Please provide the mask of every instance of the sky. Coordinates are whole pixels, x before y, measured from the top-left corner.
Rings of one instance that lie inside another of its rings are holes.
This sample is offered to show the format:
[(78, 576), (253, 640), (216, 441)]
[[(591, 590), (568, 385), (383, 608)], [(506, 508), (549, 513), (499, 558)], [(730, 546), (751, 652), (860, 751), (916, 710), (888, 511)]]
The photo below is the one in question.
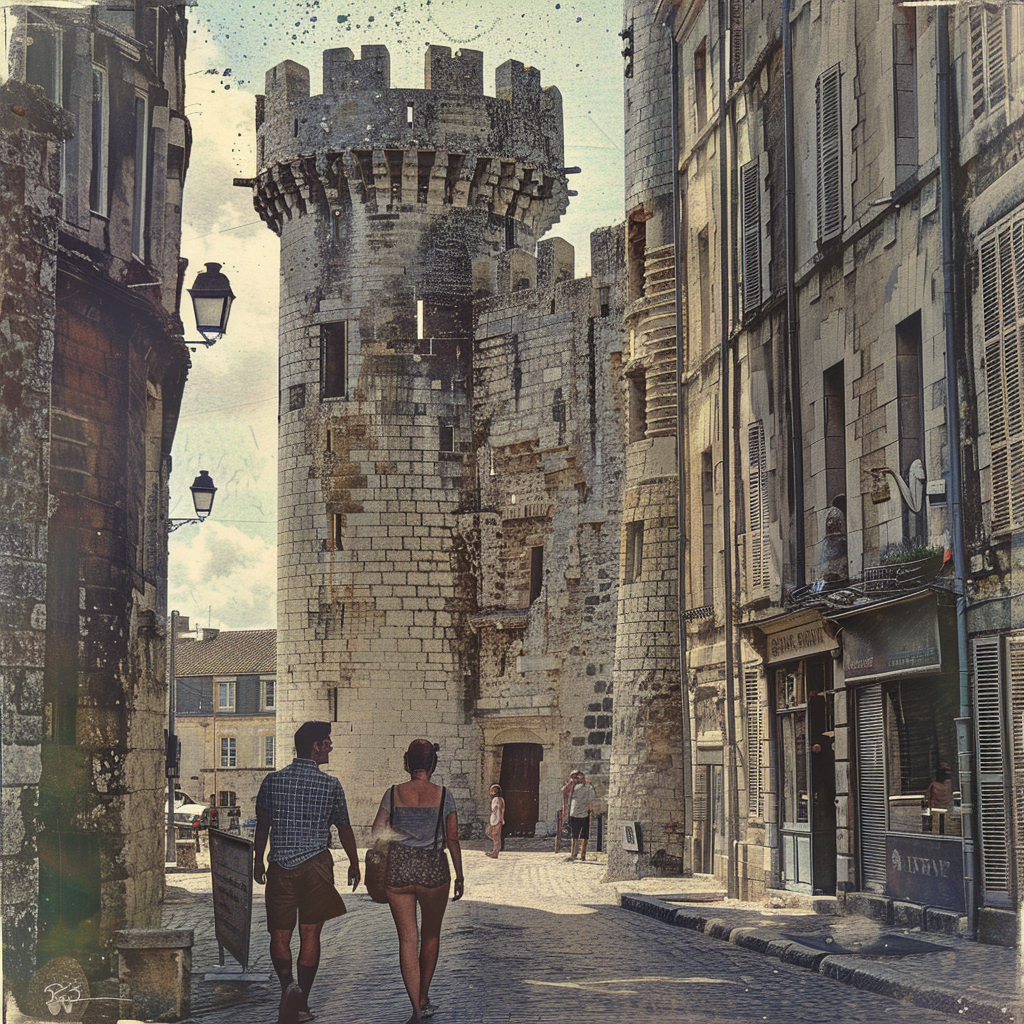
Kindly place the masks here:
[[(393, 87), (423, 88), (423, 54), (427, 44), (479, 50), (484, 53), (484, 90), (494, 95), (494, 69), (510, 57), (540, 70), (542, 86), (557, 86), (563, 98), (566, 166), (582, 168), (569, 182), (579, 194), (549, 236), (561, 236), (575, 245), (577, 276), (589, 272), (589, 232), (623, 219), (621, 3), (605, 1), (510, 0), (500, 5), (461, 0), (411, 0), (381, 3), (307, 0), (202, 0), (189, 10), (186, 109), (194, 136), (183, 210), (182, 255), (188, 259), (187, 286), (208, 261), (221, 263), (236, 296), (226, 335), (211, 349), (195, 345), (173, 450), (171, 517), (193, 516), (190, 484), (201, 469), (208, 470), (218, 489), (211, 516), (202, 524), (183, 525), (169, 537), (169, 605), (199, 625), (234, 630), (276, 627), (276, 478), (278, 239), (255, 215), (251, 189), (232, 185), (233, 178), (251, 178), (255, 172), (254, 95), (263, 91), (265, 71), (288, 58), (310, 68), (312, 93), (320, 92), (321, 51), (342, 46), (386, 45), (391, 53)], [(186, 338), (198, 338), (187, 294), (182, 309)]]

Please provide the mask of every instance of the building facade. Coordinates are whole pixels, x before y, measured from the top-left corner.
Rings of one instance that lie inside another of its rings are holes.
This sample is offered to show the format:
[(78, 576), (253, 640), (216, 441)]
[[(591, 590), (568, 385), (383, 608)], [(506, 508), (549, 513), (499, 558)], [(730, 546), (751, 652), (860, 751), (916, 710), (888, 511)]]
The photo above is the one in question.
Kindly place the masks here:
[[(237, 811), (241, 821), (255, 816), (255, 799), (264, 776), (277, 767), (276, 726), (276, 634), (275, 630), (223, 631), (199, 628), (190, 631), (187, 617), (177, 616), (179, 629), (175, 649), (175, 719), (179, 750), (179, 779), (181, 788), (198, 802), (218, 807), (220, 828), (229, 827), (228, 811)], [(293, 753), (289, 744), (280, 754), (281, 765), (289, 763)]]
[(179, 261), (181, 191), (188, 162), (189, 132), (184, 113), (184, 8), (137, 4), (122, 10), (68, 11), (16, 6), (5, 11), (7, 60), (2, 131), (4, 251), (1, 258), (3, 396), (0, 415), (4, 440), (2, 582), (6, 614), (0, 662), (3, 679), (3, 897), (5, 985), (20, 985), (35, 968), (60, 953), (78, 956), (89, 973), (107, 970), (106, 955), (117, 928), (158, 925), (164, 881), (164, 735), (167, 693), (162, 628), (166, 602), (167, 514), (171, 443), (189, 363), (178, 312), (183, 267)]
[[(1012, 579), (1020, 572), (1019, 371), (1019, 225), (1024, 179), (1015, 156), (1022, 129), (1021, 13), (1011, 6), (964, 5), (956, 11), (897, 4), (869, 14), (852, 4), (792, 1), (754, 10), (751, 4), (627, 4), (627, 193), (628, 323), (638, 341), (626, 370), (650, 390), (659, 347), (647, 312), (656, 302), (658, 258), (675, 261), (680, 446), (674, 575), (681, 579), (681, 622), (664, 630), (686, 675), (675, 733), (688, 738), (691, 782), (683, 781), (681, 860), (694, 870), (717, 873), (735, 894), (752, 895), (770, 888), (836, 895), (852, 907), (888, 914), (900, 902), (918, 923), (1005, 938), (1020, 873), (1019, 753), (1021, 608)], [(655, 836), (645, 851), (620, 855), (619, 871), (659, 869), (672, 803), (657, 791), (612, 802), (613, 827), (639, 819)], [(616, 730), (612, 758), (659, 760)], [(633, 702), (629, 673), (615, 682), (619, 716)], [(631, 419), (629, 452), (658, 434)], [(671, 492), (652, 513), (674, 516)], [(636, 106), (655, 113), (630, 123)], [(652, 89), (648, 74), (671, 86)]]

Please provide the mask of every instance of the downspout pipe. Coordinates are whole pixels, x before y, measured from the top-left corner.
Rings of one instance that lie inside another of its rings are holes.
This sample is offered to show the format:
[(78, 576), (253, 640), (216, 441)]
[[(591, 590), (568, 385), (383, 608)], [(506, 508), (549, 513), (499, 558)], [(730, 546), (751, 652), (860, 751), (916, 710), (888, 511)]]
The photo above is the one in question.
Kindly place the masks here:
[(789, 396), (789, 447), (794, 509), (794, 586), (800, 588), (806, 583), (805, 550), (803, 437), (802, 432), (802, 395), (799, 350), (799, 315), (795, 284), (796, 266), (796, 185), (793, 61), (791, 24), (792, 0), (783, 0), (781, 30), (784, 72), (783, 79), (785, 152), (786, 318), (786, 348), (790, 371)]
[(732, 442), (730, 372), (730, 205), (730, 166), (729, 161), (727, 44), (725, 0), (718, 0), (719, 41), (719, 121), (718, 130), (720, 281), (720, 404), (722, 451), (722, 485), (725, 671), (726, 705), (725, 709), (724, 768), (726, 791), (727, 892), (730, 898), (738, 898), (738, 794), (735, 757), (735, 713), (736, 709), (732, 570), (732, 553), (731, 448)]
[(664, 22), (670, 54), (670, 87), (674, 288), (677, 497), (677, 631), (679, 680), (681, 704), (681, 750), (682, 766), (683, 828), (682, 869), (684, 875), (692, 874), (693, 822), (693, 774), (687, 658), (686, 601), (687, 537), (687, 467), (686, 462), (687, 412), (686, 395), (682, 381), (685, 365), (685, 352), (683, 328), (682, 239), (682, 208), (679, 166), (679, 65), (674, 33), (675, 12), (674, 8)]
[(958, 769), (962, 800), (962, 818), (965, 902), (969, 939), (977, 935), (977, 866), (975, 828), (972, 712), (968, 662), (966, 572), (962, 504), (962, 474), (959, 411), (959, 386), (955, 323), (955, 262), (957, 255), (954, 236), (951, 151), (955, 143), (951, 86), (949, 10), (942, 6), (936, 13), (937, 49), (937, 97), (941, 235), (943, 279), (943, 320), (945, 345), (946, 423), (949, 466), (949, 515), (951, 546), (953, 551), (959, 690), (959, 715), (956, 721)]

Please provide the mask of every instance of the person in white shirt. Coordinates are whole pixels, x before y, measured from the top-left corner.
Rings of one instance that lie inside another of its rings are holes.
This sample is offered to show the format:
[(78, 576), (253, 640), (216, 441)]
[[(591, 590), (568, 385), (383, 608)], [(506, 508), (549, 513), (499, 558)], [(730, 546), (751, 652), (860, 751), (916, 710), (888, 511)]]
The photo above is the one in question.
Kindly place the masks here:
[(589, 836), (591, 808), (596, 798), (594, 788), (587, 780), (584, 771), (580, 770), (571, 775), (572, 788), (569, 792), (569, 815), (572, 844), (569, 861), (575, 861), (578, 853), (581, 861), (585, 860)]

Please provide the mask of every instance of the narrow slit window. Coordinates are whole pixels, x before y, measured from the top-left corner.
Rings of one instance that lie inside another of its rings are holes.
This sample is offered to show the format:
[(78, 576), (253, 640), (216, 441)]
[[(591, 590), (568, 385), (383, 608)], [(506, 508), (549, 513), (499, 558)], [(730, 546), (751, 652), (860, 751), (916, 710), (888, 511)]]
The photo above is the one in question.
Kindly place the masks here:
[(340, 551), (344, 550), (344, 533), (345, 519), (344, 514), (338, 513), (332, 513), (332, 532), (333, 546), (335, 551)]
[(108, 181), (109, 109), (107, 71), (102, 67), (94, 66), (92, 70), (91, 153), (91, 167), (89, 200), (91, 211), (106, 217), (108, 210)]
[(454, 452), (455, 448), (454, 439), (454, 427), (450, 425), (441, 425), (439, 428), (439, 452)]
[(534, 546), (531, 548), (530, 571), (530, 590), (529, 603), (532, 605), (536, 599), (540, 596), (543, 585), (543, 559), (544, 549), (542, 545), (540, 546)]
[(407, 103), (406, 110), (406, 121), (407, 125), (412, 125), (414, 120), (414, 103)]
[(640, 579), (642, 573), (644, 521), (634, 521), (626, 524), (626, 548), (624, 582), (630, 584)]
[(321, 390), (323, 398), (345, 398), (347, 393), (347, 321), (321, 324)]

